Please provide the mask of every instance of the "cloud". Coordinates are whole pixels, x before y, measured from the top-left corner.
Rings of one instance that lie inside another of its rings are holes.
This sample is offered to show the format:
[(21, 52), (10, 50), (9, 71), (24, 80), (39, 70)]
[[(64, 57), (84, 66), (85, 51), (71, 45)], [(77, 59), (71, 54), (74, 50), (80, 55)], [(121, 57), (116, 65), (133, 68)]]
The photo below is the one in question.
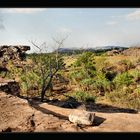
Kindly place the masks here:
[(126, 19), (131, 20), (139, 20), (140, 18), (140, 10), (137, 10), (133, 12), (128, 14), (127, 16), (126, 14)]
[(107, 25), (115, 25), (119, 22), (113, 21), (109, 21), (111, 22), (107, 22)]
[(2, 10), (1, 8), (1, 13), (20, 13), (29, 14), (41, 12), (46, 10), (46, 8), (3, 8)]

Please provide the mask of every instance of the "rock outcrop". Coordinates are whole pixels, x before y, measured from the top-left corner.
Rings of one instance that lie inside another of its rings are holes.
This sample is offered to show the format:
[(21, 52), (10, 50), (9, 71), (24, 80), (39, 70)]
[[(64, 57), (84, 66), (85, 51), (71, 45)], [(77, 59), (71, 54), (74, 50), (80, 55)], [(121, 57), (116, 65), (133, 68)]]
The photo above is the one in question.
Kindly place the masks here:
[(6, 45), (2, 45), (4, 46), (0, 46), (0, 59), (2, 63), (7, 62), (9, 60), (19, 60), (23, 61), (26, 57), (25, 53), (26, 51), (30, 50), (30, 46), (26, 46), (22, 45), (17, 46), (15, 45), (16, 46), (8, 45), (10, 46)]
[(122, 50), (110, 50), (112, 51), (108, 51), (107, 54), (108, 56), (112, 56), (116, 55), (121, 54)]
[(6, 45), (0, 46), (0, 72), (5, 72), (5, 76), (8, 71), (7, 66), (9, 60), (11, 60), (13, 62), (14, 66), (19, 67), (23, 67), (23, 63), (26, 58), (26, 51), (30, 50), (30, 46), (18, 45), (20, 46), (15, 46), (9, 45), (11, 46)]
[(14, 81), (16, 80), (12, 80), (10, 79), (6, 80), (2, 78), (0, 78), (0, 91), (1, 91), (17, 96), (19, 96), (20, 92), (20, 87), (18, 83), (19, 82)]

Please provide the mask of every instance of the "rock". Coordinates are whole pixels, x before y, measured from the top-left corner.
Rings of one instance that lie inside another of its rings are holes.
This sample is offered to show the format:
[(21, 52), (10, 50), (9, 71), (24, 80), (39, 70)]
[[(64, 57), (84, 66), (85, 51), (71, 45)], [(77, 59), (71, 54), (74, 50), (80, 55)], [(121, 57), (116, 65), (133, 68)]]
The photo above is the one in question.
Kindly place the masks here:
[(69, 116), (69, 121), (75, 123), (79, 125), (92, 125), (95, 117), (95, 113), (91, 112), (88, 112), (84, 110), (74, 110)]
[(1, 46), (0, 47), (0, 59), (2, 63), (4, 63), (10, 60), (16, 60), (17, 61), (18, 60), (23, 61), (25, 58), (26, 57), (25, 52), (29, 50), (30, 50), (30, 46), (20, 45), (16, 45), (18, 46), (14, 45), (16, 46), (10, 45), (11, 46), (5, 45)]
[(112, 56), (120, 54), (122, 51), (123, 50), (110, 50), (112, 51), (108, 51), (107, 54), (108, 56)]
[(0, 79), (0, 91), (1, 91), (17, 96), (19, 96), (20, 90), (20, 88), (19, 83), (14, 80), (10, 79), (8, 80), (1, 78)]

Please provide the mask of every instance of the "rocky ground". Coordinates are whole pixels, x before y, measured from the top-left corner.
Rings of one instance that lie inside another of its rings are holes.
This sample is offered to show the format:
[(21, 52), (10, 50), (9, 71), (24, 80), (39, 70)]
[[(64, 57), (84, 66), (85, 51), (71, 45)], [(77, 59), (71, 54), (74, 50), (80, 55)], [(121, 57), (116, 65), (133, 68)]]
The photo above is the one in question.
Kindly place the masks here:
[(8, 94), (4, 92), (0, 92), (0, 132), (140, 132), (140, 114), (138, 113), (128, 113), (120, 112), (116, 113), (112, 111), (113, 112), (104, 112), (94, 111), (96, 116), (94, 122), (93, 126), (78, 126), (68, 121), (68, 115), (75, 109), (70, 109), (64, 108), (49, 104), (50, 103), (41, 103), (34, 100), (32, 101), (27, 101), (26, 99), (22, 99), (18, 97)]

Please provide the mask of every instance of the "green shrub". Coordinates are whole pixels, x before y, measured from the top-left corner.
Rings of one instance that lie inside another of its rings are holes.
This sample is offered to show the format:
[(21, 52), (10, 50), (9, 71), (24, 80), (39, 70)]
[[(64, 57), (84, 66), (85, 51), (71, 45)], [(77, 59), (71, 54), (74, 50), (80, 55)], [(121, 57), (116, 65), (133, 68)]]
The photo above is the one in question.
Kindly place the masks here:
[(87, 79), (82, 79), (84, 80), (80, 81), (80, 83), (86, 85), (84, 86), (89, 86), (93, 84), (95, 82), (94, 79), (90, 78), (85, 78)]
[(123, 72), (125, 73), (119, 74), (117, 75), (113, 81), (116, 87), (117, 88), (125, 86), (129, 86), (132, 82), (133, 84), (133, 76), (128, 73), (129, 72)]
[(90, 66), (91, 67), (94, 63), (94, 55), (95, 57), (94, 53), (90, 52), (83, 52), (77, 59), (75, 63), (74, 64), (75, 67), (84, 66), (89, 67)]
[(136, 69), (130, 72), (130, 73), (133, 77), (134, 82), (136, 83), (140, 82), (140, 74), (139, 70), (136, 70)]
[(94, 90), (93, 87), (93, 85), (95, 81), (93, 78), (85, 78), (87, 79), (82, 79), (84, 80), (80, 81), (80, 85), (81, 85), (83, 90), (85, 91)]
[(95, 102), (95, 96), (92, 95), (88, 92), (78, 91), (74, 93), (73, 96), (76, 100), (84, 102), (86, 102), (90, 101)]
[(81, 70), (79, 70), (75, 71), (77, 70), (74, 71), (69, 74), (69, 79), (70, 77), (73, 81), (77, 81), (77, 82), (81, 81), (81, 80), (86, 78), (87, 75)]
[(103, 92), (110, 91), (112, 87), (111, 88), (111, 83), (107, 78), (106, 80), (105, 74), (104, 74), (101, 72), (100, 72), (96, 75), (95, 80), (95, 82), (93, 84), (94, 89), (98, 91)]

